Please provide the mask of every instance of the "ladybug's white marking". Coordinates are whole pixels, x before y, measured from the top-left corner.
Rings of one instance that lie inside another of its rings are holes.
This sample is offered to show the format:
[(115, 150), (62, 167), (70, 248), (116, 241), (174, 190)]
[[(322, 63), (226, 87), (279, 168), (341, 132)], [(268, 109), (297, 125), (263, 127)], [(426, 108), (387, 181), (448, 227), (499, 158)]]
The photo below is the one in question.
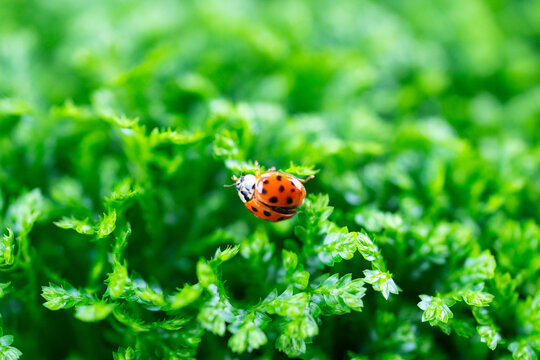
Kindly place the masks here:
[(254, 194), (256, 181), (256, 177), (251, 174), (247, 174), (249, 175), (242, 176), (237, 182), (235, 186), (238, 192), (239, 198), (245, 203), (253, 198)]
[(301, 189), (301, 184), (297, 179), (293, 178), (290, 180), (293, 185), (294, 186), (298, 189)]

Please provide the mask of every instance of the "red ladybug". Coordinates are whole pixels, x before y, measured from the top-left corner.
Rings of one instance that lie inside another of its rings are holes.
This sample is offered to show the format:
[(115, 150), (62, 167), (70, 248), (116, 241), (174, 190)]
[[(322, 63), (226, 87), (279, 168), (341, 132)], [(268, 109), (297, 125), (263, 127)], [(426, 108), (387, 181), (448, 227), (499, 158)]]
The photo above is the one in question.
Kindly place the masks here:
[(239, 196), (246, 206), (256, 217), (267, 220), (271, 222), (276, 222), (288, 219), (292, 217), (296, 214), (296, 210), (302, 203), (305, 197), (306, 193), (303, 183), (314, 177), (312, 175), (305, 179), (299, 179), (292, 175), (286, 173), (275, 171), (275, 167), (270, 169), (261, 175), (257, 162), (254, 163), (257, 169), (256, 175), (248, 174), (239, 178), (233, 177), (236, 183), (229, 186), (235, 186)]

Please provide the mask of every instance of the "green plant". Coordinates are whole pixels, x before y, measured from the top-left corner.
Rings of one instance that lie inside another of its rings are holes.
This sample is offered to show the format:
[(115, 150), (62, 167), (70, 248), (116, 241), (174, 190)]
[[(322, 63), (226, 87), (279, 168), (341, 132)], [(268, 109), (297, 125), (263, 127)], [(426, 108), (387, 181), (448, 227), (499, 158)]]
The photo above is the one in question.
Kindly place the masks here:
[[(370, 1), (173, 2), (168, 0), (131, 4), (118, 1), (96, 1), (91, 3), (0, 0), (0, 269), (0, 359), (139, 359), (244, 358), (395, 359), (496, 358), (535, 359), (540, 351), (540, 112), (539, 102), (540, 58), (533, 41), (539, 34), (540, 1), (504, 2), (469, 0), (434, 3), (421, 0), (382, 3)], [(251, 216), (233, 190), (223, 188), (233, 174), (253, 172), (254, 161), (300, 176), (317, 175), (306, 186), (309, 195), (293, 220), (272, 224)]]

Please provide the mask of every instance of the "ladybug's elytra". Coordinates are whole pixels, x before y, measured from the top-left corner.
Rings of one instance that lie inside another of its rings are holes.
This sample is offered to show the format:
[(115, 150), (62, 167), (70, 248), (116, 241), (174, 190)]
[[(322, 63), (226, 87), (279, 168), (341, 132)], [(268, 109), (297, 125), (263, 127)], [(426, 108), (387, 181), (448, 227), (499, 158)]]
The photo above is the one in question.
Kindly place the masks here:
[(234, 185), (240, 198), (244, 202), (246, 207), (257, 217), (272, 222), (276, 222), (288, 219), (292, 217), (296, 214), (296, 210), (302, 203), (305, 197), (306, 193), (303, 183), (311, 179), (313, 175), (305, 179), (299, 179), (292, 175), (282, 172), (276, 171), (272, 168), (261, 174), (256, 161), (255, 164), (257, 170), (255, 175), (250, 174), (237, 178), (233, 175)]

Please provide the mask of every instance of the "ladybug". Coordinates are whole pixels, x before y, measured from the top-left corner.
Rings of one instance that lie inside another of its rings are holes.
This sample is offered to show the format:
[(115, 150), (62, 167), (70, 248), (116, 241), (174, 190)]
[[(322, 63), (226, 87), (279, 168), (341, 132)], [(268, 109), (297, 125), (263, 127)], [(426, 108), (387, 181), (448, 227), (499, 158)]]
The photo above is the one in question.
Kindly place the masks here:
[(235, 176), (232, 177), (236, 184), (225, 186), (235, 186), (240, 198), (244, 203), (248, 210), (252, 212), (256, 217), (267, 220), (271, 222), (277, 222), (291, 218), (297, 213), (296, 209), (303, 203), (306, 193), (303, 183), (314, 177), (312, 175), (305, 179), (299, 179), (292, 175), (282, 172), (276, 171), (272, 168), (261, 174), (256, 161), (255, 166), (257, 170), (255, 175), (251, 174), (245, 175), (238, 178)]

